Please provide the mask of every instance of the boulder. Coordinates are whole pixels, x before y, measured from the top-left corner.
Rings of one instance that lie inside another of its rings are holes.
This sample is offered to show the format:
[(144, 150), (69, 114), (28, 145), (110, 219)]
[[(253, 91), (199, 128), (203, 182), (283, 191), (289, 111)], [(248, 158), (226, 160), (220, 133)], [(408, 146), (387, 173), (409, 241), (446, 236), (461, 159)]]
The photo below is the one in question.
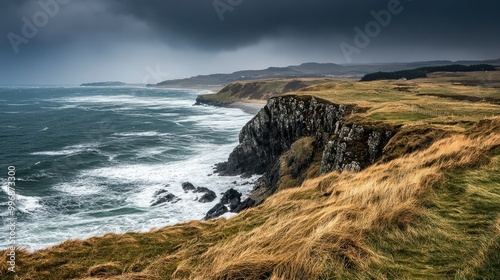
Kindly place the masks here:
[(151, 202), (151, 206), (155, 206), (161, 204), (169, 202), (174, 203), (178, 202), (181, 199), (172, 194), (167, 191), (163, 190), (160, 190), (156, 192), (155, 193), (154, 199)]
[(208, 192), (205, 192), (202, 197), (198, 200), (198, 202), (205, 203), (211, 202), (216, 199), (217, 196), (216, 195), (214, 191), (208, 190)]
[(184, 182), (183, 184), (182, 182), (182, 189), (186, 192), (195, 190), (196, 188), (192, 183), (188, 182)]
[(228, 212), (228, 211), (227, 207), (223, 204), (221, 203), (217, 203), (213, 208), (209, 210), (204, 218), (204, 220), (208, 220), (213, 219), (219, 217), (224, 214)]
[(246, 209), (250, 208), (254, 206), (256, 202), (252, 199), (251, 198), (247, 198), (236, 207), (233, 211), (233, 212), (238, 213)]
[(211, 190), (205, 187), (195, 187), (192, 183), (188, 182), (184, 182), (186, 183), (182, 183), (182, 187), (185, 192), (187, 192), (191, 191), (194, 193), (203, 193), (203, 195), (198, 200), (198, 202), (205, 203), (212, 202), (217, 196), (214, 191)]
[(242, 194), (235, 190), (231, 188), (223, 194), (219, 203), (215, 205), (212, 209), (208, 211), (204, 219), (207, 220), (216, 218), (228, 212), (237, 213), (243, 210), (251, 207), (255, 205), (255, 201), (249, 197), (241, 203), (241, 198)]
[(163, 189), (156, 191), (153, 195), (153, 197), (156, 197), (162, 194), (167, 193), (168, 193), (168, 191)]
[(241, 203), (241, 198), (242, 194), (235, 190), (231, 188), (223, 194), (220, 203), (224, 204), (229, 206), (229, 209), (232, 213)]
[(205, 193), (214, 192), (209, 189), (205, 187), (198, 187), (194, 189), (193, 192), (196, 193)]

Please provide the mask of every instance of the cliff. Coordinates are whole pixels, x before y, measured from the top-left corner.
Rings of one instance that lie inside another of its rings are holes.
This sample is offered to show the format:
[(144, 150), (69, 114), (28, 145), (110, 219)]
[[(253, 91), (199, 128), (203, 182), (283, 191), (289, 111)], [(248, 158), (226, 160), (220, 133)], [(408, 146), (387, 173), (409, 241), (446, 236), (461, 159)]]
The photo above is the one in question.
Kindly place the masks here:
[(199, 95), (196, 101), (196, 105), (228, 106), (230, 103), (241, 101), (260, 101), (269, 100), (270, 98), (297, 91), (307, 87), (333, 81), (332, 79), (320, 78), (321, 79), (307, 78), (297, 78), (293, 79), (274, 79), (245, 81), (240, 81), (229, 83), (218, 92), (214, 94), (209, 94)]
[(376, 162), (382, 155), (384, 147), (399, 128), (385, 124), (373, 123), (353, 123), (346, 120), (348, 116), (365, 111), (365, 109), (354, 105), (333, 104), (329, 101), (305, 95), (287, 95), (270, 99), (268, 103), (241, 131), (239, 137), (239, 144), (230, 155), (227, 162), (218, 165), (217, 170), (220, 175), (239, 175), (248, 176), (256, 174), (262, 174), (250, 198), (256, 203), (260, 203), (279, 188), (285, 188), (291, 185), (287, 180), (292, 180), (294, 185), (300, 185), (304, 179), (333, 171), (341, 172), (345, 170), (357, 172)]

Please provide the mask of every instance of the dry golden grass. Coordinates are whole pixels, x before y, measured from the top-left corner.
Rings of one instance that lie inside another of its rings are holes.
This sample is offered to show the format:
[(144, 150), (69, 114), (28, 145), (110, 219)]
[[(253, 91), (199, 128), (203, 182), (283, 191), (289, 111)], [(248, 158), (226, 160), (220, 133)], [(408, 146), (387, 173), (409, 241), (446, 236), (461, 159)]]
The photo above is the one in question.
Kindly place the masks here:
[[(453, 125), (458, 123), (475, 122), (485, 118), (500, 116), (500, 71), (497, 72), (445, 73), (436, 73), (428, 78), (405, 81), (375, 81), (371, 82), (339, 81), (334, 81), (304, 88), (292, 94), (313, 95), (340, 104), (356, 104), (370, 109), (361, 116), (370, 121), (379, 121), (398, 124), (420, 124)], [(438, 96), (447, 96), (447, 98)], [(476, 101), (467, 101), (471, 99)]]
[[(305, 200), (293, 203), (292, 211), (287, 209), (288, 197), (295, 193), (317, 189), (321, 182), (331, 175), (306, 182), (300, 190), (284, 191), (270, 198), (264, 206), (281, 210), (261, 227), (250, 232), (242, 234), (220, 246), (212, 247), (203, 257), (202, 269), (195, 273), (202, 275), (199, 279), (231, 279), (240, 267), (253, 267), (252, 271), (257, 276), (243, 279), (264, 279), (260, 275), (272, 275), (276, 279), (318, 279), (325, 269), (324, 264), (336, 265), (329, 270), (340, 271), (345, 269), (360, 270), (366, 269), (374, 262), (380, 262), (381, 258), (366, 243), (366, 237), (372, 234), (378, 234), (387, 227), (395, 227), (405, 234), (418, 234), (418, 223), (428, 215), (420, 205), (419, 198), (432, 190), (432, 186), (443, 179), (440, 171), (456, 168), (462, 168), (478, 164), (483, 161), (486, 151), (492, 147), (500, 145), (500, 134), (495, 134), (485, 139), (471, 138), (461, 135), (452, 137), (438, 142), (425, 151), (381, 165), (371, 167), (360, 173), (335, 175), (335, 181), (321, 191), (330, 194), (327, 199), (316, 201)], [(264, 263), (272, 263), (271, 267), (254, 265), (256, 256)]]
[[(500, 273), (498, 265), (500, 224), (500, 118), (484, 121), (465, 132), (437, 141), (425, 150), (370, 167), (359, 173), (333, 173), (307, 181), (299, 188), (282, 190), (270, 198), (261, 206), (246, 211), (232, 219), (207, 222), (192, 222), (145, 233), (112, 234), (83, 241), (68, 241), (52, 248), (31, 253), (18, 251), (19, 279), (112, 279), (371, 279), (471, 279), (476, 278), (493, 279)], [(2, 264), (0, 275), (4, 279), (13, 279)]]

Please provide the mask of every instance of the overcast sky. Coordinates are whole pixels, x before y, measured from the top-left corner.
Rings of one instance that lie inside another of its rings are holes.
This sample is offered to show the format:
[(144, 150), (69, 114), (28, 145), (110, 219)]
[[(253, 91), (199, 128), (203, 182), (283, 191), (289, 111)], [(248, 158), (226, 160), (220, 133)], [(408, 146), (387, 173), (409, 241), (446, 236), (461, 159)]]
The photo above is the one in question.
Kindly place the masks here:
[(384, 62), (403, 62), (427, 60), (500, 59), (500, 1), (496, 0), (319, 0), (64, 0), (0, 0), (0, 84), (78, 84), (83, 82), (116, 80), (128, 82), (156, 82), (160, 80), (187, 77), (200, 74), (223, 73), (246, 69), (262, 69), (271, 66), (288, 66), (306, 62), (361, 63)]

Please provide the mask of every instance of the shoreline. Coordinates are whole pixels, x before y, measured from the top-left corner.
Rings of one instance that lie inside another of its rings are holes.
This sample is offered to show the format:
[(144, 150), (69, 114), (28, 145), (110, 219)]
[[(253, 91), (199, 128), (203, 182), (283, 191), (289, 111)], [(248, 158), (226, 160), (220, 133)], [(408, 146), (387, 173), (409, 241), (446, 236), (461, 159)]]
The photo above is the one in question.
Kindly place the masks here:
[(227, 105), (227, 107), (232, 108), (237, 108), (242, 110), (247, 113), (254, 115), (255, 115), (268, 103), (264, 101), (262, 102), (241, 101), (240, 101), (239, 101), (231, 103)]
[(195, 85), (177, 86), (173, 85), (165, 86), (149, 85), (151, 86), (145, 86), (149, 88), (168, 89), (185, 89), (204, 90), (211, 90), (217, 92), (224, 88), (224, 85)]

